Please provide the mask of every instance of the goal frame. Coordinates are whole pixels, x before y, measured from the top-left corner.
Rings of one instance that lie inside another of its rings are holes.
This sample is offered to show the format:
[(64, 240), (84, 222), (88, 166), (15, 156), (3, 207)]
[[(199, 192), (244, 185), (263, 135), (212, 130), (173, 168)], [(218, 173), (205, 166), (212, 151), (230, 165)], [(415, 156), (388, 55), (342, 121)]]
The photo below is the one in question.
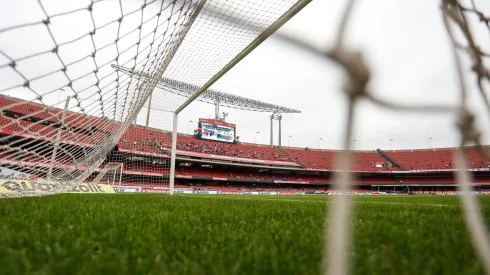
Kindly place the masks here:
[(172, 143), (169, 188), (169, 194), (173, 195), (174, 191), (175, 179), (176, 156), (177, 140), (178, 115), (182, 111), (191, 103), (231, 69), (266, 40), (281, 27), (305, 7), (313, 0), (300, 0), (272, 24), (256, 38), (226, 65), (181, 105), (176, 109), (173, 116)]
[(120, 171), (118, 179), (117, 178), (118, 182), (117, 187), (121, 188), (122, 177), (124, 169), (124, 163), (120, 162), (110, 162), (105, 165), (105, 166), (99, 173), (95, 179), (91, 182), (95, 184), (100, 184), (100, 180), (106, 175), (108, 171), (114, 171), (114, 172), (112, 179), (112, 187), (115, 188), (116, 186), (116, 173), (115, 171)]

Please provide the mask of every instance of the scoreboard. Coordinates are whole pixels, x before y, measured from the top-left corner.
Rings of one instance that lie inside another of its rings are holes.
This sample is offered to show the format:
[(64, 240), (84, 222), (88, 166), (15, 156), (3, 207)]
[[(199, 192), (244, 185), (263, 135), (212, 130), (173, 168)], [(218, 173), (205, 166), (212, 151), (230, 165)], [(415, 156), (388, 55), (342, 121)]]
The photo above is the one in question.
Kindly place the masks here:
[(217, 120), (200, 118), (199, 120), (197, 132), (197, 137), (204, 140), (218, 141), (222, 142), (233, 143), (235, 142), (236, 126), (237, 125)]

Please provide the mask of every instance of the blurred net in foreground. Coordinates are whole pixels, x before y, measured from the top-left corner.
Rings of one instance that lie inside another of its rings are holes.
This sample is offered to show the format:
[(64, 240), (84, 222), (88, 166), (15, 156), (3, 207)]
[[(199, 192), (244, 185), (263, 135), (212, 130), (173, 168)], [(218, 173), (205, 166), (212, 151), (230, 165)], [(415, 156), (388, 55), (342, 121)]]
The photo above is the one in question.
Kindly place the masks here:
[[(234, 1), (208, 0), (162, 0), (86, 1), (39, 0), (2, 1), (0, 7), (0, 158), (2, 167), (26, 173), (33, 179), (72, 184), (99, 182), (107, 176), (96, 173), (117, 175), (122, 169), (107, 168), (110, 163), (127, 163), (131, 161), (126, 153), (136, 149), (147, 153), (160, 150), (153, 161), (142, 162), (135, 159), (139, 170), (161, 175), (158, 183), (169, 183), (169, 150), (173, 125), (168, 117), (187, 99), (155, 88), (158, 80), (164, 77), (201, 87), (207, 83), (248, 46), (262, 36), (270, 26), (301, 2), (297, 0)], [(134, 71), (144, 72), (147, 77), (143, 79), (114, 70), (111, 65), (129, 68)], [(137, 124), (138, 116), (143, 116), (152, 108), (156, 109), (155, 116), (143, 126)], [(47, 190), (37, 188), (32, 194), (45, 194), (61, 192), (63, 188), (51, 188)], [(153, 136), (151, 127), (166, 131)], [(241, 18), (239, 23), (226, 19), (233, 17)], [(151, 103), (152, 94), (158, 94)], [(135, 180), (142, 180), (135, 175)]]
[[(467, 1), (447, 0), (441, 0), (441, 9), (446, 28), (453, 46), (455, 63), (460, 79), (461, 102), (459, 106), (428, 105), (423, 103), (411, 106), (388, 101), (377, 96), (369, 90), (368, 84), (370, 80), (370, 68), (363, 58), (362, 49), (355, 51), (348, 49), (343, 41), (348, 29), (349, 20), (356, 1), (350, 0), (347, 4), (339, 25), (334, 47), (330, 49), (319, 49), (292, 37), (284, 36), (283, 39), (317, 55), (325, 60), (334, 62), (342, 66), (347, 76), (343, 92), (348, 96), (347, 120), (344, 139), (344, 150), (341, 154), (338, 169), (343, 172), (337, 173), (335, 181), (337, 190), (344, 194), (349, 190), (354, 178), (352, 172), (352, 152), (350, 147), (357, 103), (360, 99), (366, 99), (382, 108), (386, 108), (398, 111), (437, 113), (450, 113), (457, 114), (460, 137), (460, 147), (456, 156), (457, 170), (454, 172), (461, 195), (466, 222), (475, 249), (482, 262), (487, 273), (490, 273), (490, 239), (477, 201), (472, 195), (470, 183), (472, 174), (467, 168), (465, 154), (463, 147), (470, 143), (476, 144), (479, 152), (486, 160), (490, 155), (482, 147), (480, 143), (480, 133), (475, 124), (475, 117), (467, 101), (469, 91), (467, 80), (471, 77), (476, 80), (477, 86), (488, 112), (482, 115), (490, 115), (490, 106), (487, 93), (490, 82), (490, 74), (488, 62), (490, 45), (478, 44), (475, 34), (475, 29), (485, 29), (485, 35), (490, 35), (490, 11), (485, 12), (479, 8), (474, 0)], [(350, 197), (346, 195), (340, 195), (335, 197), (329, 210), (325, 257), (325, 273), (330, 274), (348, 274), (351, 270), (350, 257), (352, 230), (351, 225), (353, 204)], [(465, 70), (464, 64), (469, 61), (471, 65), (471, 71)]]

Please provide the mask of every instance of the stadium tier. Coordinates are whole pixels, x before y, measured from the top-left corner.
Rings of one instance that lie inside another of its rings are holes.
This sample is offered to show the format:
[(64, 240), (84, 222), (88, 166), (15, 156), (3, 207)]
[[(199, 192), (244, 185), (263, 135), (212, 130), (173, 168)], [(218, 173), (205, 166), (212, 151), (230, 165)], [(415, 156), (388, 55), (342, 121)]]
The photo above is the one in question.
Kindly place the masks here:
[[(422, 170), (427, 171), (450, 170), (455, 168), (453, 157), (455, 149), (453, 148), (446, 148), (448, 149), (424, 150), (396, 151), (385, 152), (389, 157), (407, 170)], [(474, 148), (467, 148), (466, 151), (468, 168), (473, 169), (487, 169), (490, 165), (490, 160), (482, 158)]]
[[(292, 156), (301, 163), (303, 167), (309, 170), (332, 171), (336, 170), (335, 164), (339, 151), (320, 150), (306, 149), (285, 149), (288, 154)], [(387, 161), (375, 152), (357, 151), (354, 154), (354, 171), (359, 172), (367, 172), (386, 171)]]
[[(202, 157), (235, 161), (242, 162), (259, 163), (290, 166), (299, 166), (290, 160), (292, 159), (286, 155), (277, 148), (245, 144), (231, 144), (200, 140), (190, 136), (179, 134), (178, 137), (177, 154), (182, 156), (197, 157)], [(124, 152), (130, 152), (136, 154), (141, 154), (165, 157), (168, 157), (171, 146), (171, 133), (148, 128), (141, 126), (130, 126), (119, 142), (119, 151)]]
[[(243, 143), (226, 143), (199, 139), (191, 135), (178, 134), (176, 179), (182, 186), (198, 183), (205, 186), (213, 183), (216, 189), (224, 183), (257, 184), (276, 184), (270, 187), (264, 186), (259, 188), (305, 188), (304, 184), (314, 184), (325, 190), (332, 182), (332, 172), (337, 171), (336, 162), (339, 151), (331, 150), (318, 150), (306, 148), (285, 148)], [(56, 108), (47, 109), (37, 104), (6, 96), (0, 96), (0, 107), (3, 111), (0, 120), (0, 130), (1, 140), (19, 145), (14, 147), (3, 146), (0, 152), (0, 162), (3, 167), (10, 168), (40, 177), (44, 177), (52, 162), (51, 155), (52, 147), (45, 146), (55, 142), (63, 111)], [(410, 185), (455, 185), (451, 173), (454, 169), (453, 155), (455, 148), (447, 149), (391, 151), (354, 151), (354, 168), (359, 178), (353, 183), (360, 186), (393, 185), (397, 186)], [(116, 146), (96, 173), (106, 173), (104, 167), (110, 163), (122, 163), (121, 177), (122, 185), (158, 186), (161, 182), (156, 178), (169, 176), (168, 162), (171, 149), (171, 132), (135, 125), (131, 125), (122, 136)], [(86, 167), (74, 165), (72, 159), (63, 154), (63, 147), (70, 146), (72, 152), (88, 150), (102, 140), (107, 138), (107, 119), (81, 115), (77, 113), (67, 112), (64, 121), (65, 127), (70, 127), (72, 131), (63, 131), (59, 139), (61, 150), (54, 160), (53, 169), (62, 168), (69, 171), (86, 170)], [(474, 183), (478, 185), (490, 184), (488, 171), (490, 164), (490, 160), (480, 156), (474, 148), (466, 148), (468, 165), (475, 173)], [(106, 129), (98, 128), (104, 120)], [(119, 127), (116, 123), (109, 123), (110, 127)]]

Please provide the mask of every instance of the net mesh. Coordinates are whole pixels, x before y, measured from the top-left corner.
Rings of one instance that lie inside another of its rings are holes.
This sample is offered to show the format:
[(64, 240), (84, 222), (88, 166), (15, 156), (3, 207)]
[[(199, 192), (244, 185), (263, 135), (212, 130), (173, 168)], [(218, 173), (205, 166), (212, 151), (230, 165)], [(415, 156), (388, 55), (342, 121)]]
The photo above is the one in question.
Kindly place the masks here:
[[(153, 181), (160, 184), (169, 183), (169, 153), (172, 127), (171, 114), (187, 99), (162, 89), (155, 89), (162, 77), (194, 85), (198, 88), (205, 84), (284, 14), (300, 1), (294, 0), (241, 1), (199, 0), (158, 0), (94, 1), (81, 0), (71, 1), (51, 0), (21, 1), (0, 3), (0, 158), (2, 167), (28, 173), (34, 179), (77, 184), (93, 181), (109, 162), (128, 163), (124, 170), (125, 182), (138, 181)], [(241, 18), (236, 23), (227, 18)], [(160, 175), (148, 179), (148, 175)]]

